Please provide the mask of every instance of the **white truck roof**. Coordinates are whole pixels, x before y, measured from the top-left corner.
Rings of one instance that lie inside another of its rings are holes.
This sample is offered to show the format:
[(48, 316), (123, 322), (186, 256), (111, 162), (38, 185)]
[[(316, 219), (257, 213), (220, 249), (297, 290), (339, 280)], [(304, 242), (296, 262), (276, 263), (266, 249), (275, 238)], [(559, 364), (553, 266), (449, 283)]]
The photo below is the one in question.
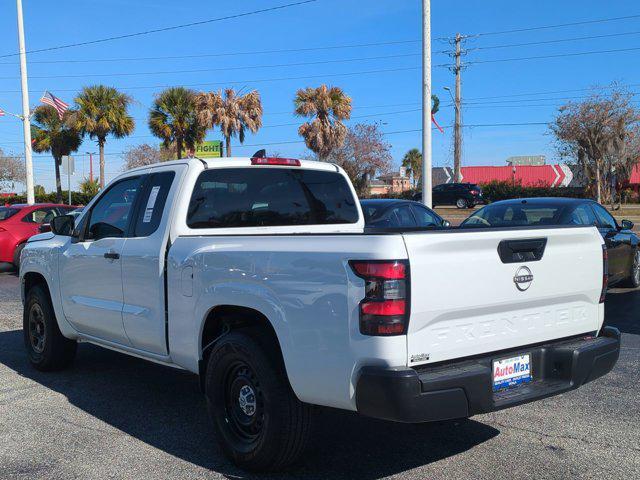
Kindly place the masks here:
[[(223, 157), (219, 158), (209, 158), (205, 159), (193, 158), (168, 161), (139, 167), (123, 172), (127, 173), (170, 166), (175, 165), (195, 163), (204, 164), (207, 169), (212, 168), (223, 168), (256, 166), (251, 164), (251, 157)], [(332, 163), (309, 160), (296, 159), (301, 163), (299, 168), (328, 171), (341, 171), (339, 167)]]

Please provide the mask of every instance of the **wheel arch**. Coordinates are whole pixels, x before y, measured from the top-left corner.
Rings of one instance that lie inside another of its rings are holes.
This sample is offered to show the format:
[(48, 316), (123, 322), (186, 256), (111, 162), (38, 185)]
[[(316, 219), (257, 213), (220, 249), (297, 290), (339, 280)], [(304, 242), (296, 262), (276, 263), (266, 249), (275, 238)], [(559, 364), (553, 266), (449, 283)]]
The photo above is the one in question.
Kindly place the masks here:
[(204, 381), (208, 357), (216, 341), (222, 337), (227, 331), (250, 327), (259, 329), (267, 333), (267, 337), (273, 344), (279, 355), (279, 359), (286, 370), (286, 364), (281, 343), (276, 330), (267, 315), (255, 308), (245, 306), (229, 304), (222, 304), (211, 307), (207, 312), (202, 322), (199, 338), (199, 358), (198, 367), (201, 387), (204, 392)]
[(52, 301), (51, 292), (47, 281), (45, 277), (42, 273), (34, 271), (30, 271), (25, 273), (22, 277), (22, 298), (24, 302), (30, 289), (38, 285), (43, 286)]

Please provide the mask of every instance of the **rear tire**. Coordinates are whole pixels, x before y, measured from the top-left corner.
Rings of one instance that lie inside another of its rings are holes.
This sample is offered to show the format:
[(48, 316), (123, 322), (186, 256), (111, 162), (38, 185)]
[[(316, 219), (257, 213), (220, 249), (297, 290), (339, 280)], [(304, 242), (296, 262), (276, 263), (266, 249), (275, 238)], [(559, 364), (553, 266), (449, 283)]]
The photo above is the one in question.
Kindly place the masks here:
[(463, 209), (468, 208), (468, 202), (466, 199), (462, 198), (458, 198), (456, 201), (456, 207), (459, 209)]
[(294, 463), (301, 455), (306, 445), (310, 430), (310, 406), (299, 401), (291, 388), (279, 353), (270, 336), (260, 330), (242, 329), (224, 335), (214, 347), (207, 364), (205, 385), (208, 410), (221, 446), (226, 455), (241, 468), (254, 471), (271, 471), (280, 470)]
[(624, 287), (635, 288), (640, 287), (640, 247), (637, 247), (635, 251), (632, 263), (630, 275), (624, 282)]
[(71, 364), (75, 357), (78, 342), (66, 338), (60, 332), (48, 292), (41, 285), (36, 285), (28, 291), (25, 303), (23, 318), (23, 329), (24, 341), (30, 362), (36, 370), (45, 371), (61, 370)]

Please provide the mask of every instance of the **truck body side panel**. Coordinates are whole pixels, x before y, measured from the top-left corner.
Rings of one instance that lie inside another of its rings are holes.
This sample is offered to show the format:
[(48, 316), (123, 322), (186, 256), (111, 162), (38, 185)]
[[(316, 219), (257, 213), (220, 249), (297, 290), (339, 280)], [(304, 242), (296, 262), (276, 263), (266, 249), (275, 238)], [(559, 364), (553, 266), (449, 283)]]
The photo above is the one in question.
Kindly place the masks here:
[[(271, 323), (277, 334), (291, 385), (300, 400), (315, 404), (355, 410), (354, 390), (360, 365), (398, 366), (406, 364), (406, 342), (404, 336), (383, 338), (362, 336), (359, 331), (359, 304), (364, 294), (364, 281), (353, 274), (347, 261), (354, 259), (406, 259), (406, 250), (401, 236), (322, 235), (316, 236), (224, 236), (178, 237), (171, 247), (168, 260), (169, 320), (169, 340), (172, 360), (190, 371), (197, 371), (197, 363), (201, 356), (202, 329), (209, 312), (217, 306), (230, 305), (252, 308), (263, 314)], [(185, 285), (189, 280), (193, 271), (193, 285)]]

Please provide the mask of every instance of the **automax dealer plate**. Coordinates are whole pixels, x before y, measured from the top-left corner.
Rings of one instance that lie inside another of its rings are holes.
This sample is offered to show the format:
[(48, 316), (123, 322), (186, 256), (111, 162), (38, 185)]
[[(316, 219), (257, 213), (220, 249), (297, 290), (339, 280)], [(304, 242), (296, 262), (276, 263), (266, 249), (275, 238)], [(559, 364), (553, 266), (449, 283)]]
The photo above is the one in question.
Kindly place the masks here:
[(496, 360), (493, 361), (493, 390), (495, 391), (531, 381), (531, 373), (530, 354), (525, 354), (514, 357)]

